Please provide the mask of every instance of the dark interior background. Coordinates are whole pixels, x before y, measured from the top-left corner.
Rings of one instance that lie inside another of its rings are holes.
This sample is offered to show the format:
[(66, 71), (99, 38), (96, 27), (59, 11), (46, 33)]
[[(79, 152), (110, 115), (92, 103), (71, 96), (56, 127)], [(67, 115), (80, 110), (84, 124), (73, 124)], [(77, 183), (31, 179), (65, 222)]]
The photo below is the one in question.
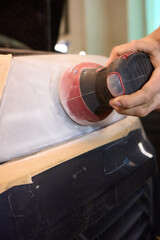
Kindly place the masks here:
[(19, 48), (28, 48), (36, 50), (42, 50), (53, 51), (55, 45), (57, 41), (58, 35), (64, 0), (1, 0), (0, 7), (0, 47)]

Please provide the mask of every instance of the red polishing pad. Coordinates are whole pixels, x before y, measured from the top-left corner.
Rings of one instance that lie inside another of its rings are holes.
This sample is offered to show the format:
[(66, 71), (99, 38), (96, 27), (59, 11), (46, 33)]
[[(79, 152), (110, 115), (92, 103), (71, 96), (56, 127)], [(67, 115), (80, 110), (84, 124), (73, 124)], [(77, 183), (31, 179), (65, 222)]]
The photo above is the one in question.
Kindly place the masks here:
[(98, 64), (94, 63), (81, 63), (74, 67), (72, 67), (68, 69), (64, 72), (60, 81), (59, 90), (60, 99), (63, 107), (72, 120), (80, 124), (81, 125), (89, 125), (95, 122), (97, 122), (101, 120), (101, 118), (100, 117), (89, 110), (82, 97), (80, 86), (80, 76), (83, 69), (88, 68), (86, 69), (97, 68), (101, 68), (102, 66)]

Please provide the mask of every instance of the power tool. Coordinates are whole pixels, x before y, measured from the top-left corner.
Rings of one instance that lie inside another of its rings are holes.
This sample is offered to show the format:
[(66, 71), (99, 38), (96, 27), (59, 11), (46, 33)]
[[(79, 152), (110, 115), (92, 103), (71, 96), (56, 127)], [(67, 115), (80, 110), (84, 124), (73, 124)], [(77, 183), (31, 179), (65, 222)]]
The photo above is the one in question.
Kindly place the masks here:
[(100, 121), (104, 119), (112, 112), (113, 108), (109, 104), (110, 99), (114, 98), (118, 96), (131, 94), (142, 88), (145, 83), (149, 80), (154, 68), (147, 54), (140, 52), (132, 52), (123, 55), (116, 59), (107, 67), (105, 67), (95, 63), (85, 62), (87, 63), (81, 63), (75, 66), (71, 67), (64, 72), (60, 80), (59, 87), (59, 94), (61, 103), (64, 109), (71, 119), (77, 123), (81, 125), (90, 125)]

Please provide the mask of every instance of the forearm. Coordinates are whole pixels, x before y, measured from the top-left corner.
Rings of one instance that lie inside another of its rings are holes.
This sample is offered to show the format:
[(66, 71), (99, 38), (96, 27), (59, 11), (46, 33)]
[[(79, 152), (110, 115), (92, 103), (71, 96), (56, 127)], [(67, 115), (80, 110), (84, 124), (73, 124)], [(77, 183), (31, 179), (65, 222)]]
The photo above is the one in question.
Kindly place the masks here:
[(150, 34), (144, 38), (145, 40), (145, 38), (149, 37), (155, 40), (160, 43), (160, 27), (154, 31)]

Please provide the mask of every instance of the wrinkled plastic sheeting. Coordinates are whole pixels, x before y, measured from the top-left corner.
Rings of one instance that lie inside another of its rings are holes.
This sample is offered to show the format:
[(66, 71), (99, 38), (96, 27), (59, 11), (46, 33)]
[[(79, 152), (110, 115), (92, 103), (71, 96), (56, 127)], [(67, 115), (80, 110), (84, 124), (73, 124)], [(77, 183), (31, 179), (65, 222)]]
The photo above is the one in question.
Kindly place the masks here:
[(82, 62), (95, 62), (105, 66), (107, 58), (99, 56), (62, 55), (51, 55), (14, 57), (12, 60), (0, 106), (0, 162), (4, 162), (12, 159), (34, 153), (38, 151), (67, 141), (88, 133), (112, 123), (122, 118), (123, 117), (113, 112), (104, 120), (97, 124), (89, 126), (81, 126), (72, 121), (64, 111), (60, 103), (58, 92), (58, 84), (61, 76), (65, 69), (73, 65), (73, 66)]

